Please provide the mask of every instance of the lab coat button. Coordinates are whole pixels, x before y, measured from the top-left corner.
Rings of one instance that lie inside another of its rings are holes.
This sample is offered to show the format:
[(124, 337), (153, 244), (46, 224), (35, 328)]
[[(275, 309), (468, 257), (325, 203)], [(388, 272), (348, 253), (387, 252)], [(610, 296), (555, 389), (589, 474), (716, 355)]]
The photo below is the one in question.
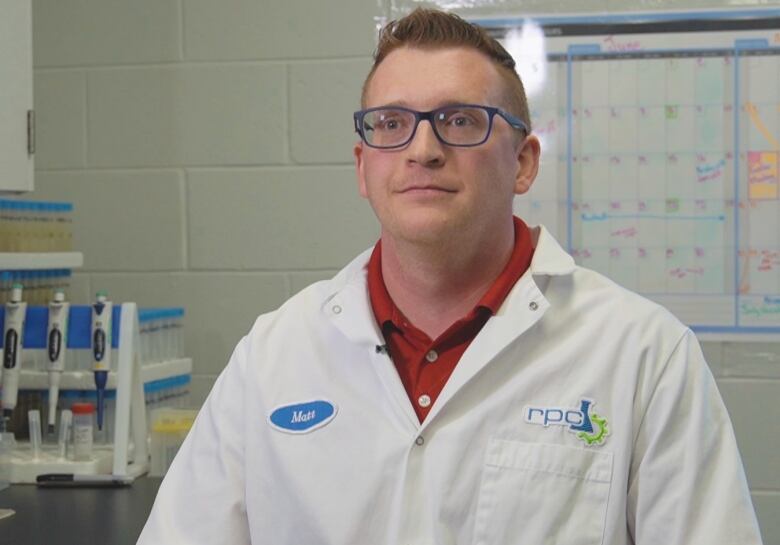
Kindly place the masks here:
[(432, 363), (436, 361), (438, 358), (438, 353), (434, 350), (430, 350), (426, 355), (425, 357), (427, 361)]
[(415, 444), (419, 446), (423, 445), (424, 444), (424, 440), (423, 436), (418, 436), (415, 441)]
[(334, 305), (332, 308), (333, 313), (336, 314), (340, 314), (342, 310), (342, 307), (338, 305)]
[(537, 310), (538, 308), (538, 304), (534, 301), (532, 301), (529, 305), (529, 309), (533, 311)]
[(421, 407), (426, 408), (431, 405), (431, 399), (428, 395), (422, 394), (418, 399), (418, 403)]

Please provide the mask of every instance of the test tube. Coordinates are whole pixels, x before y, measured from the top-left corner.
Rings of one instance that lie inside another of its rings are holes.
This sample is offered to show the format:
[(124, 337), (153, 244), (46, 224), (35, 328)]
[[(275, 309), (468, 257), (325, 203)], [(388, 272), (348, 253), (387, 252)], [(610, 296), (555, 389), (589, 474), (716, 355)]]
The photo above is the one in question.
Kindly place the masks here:
[(146, 365), (147, 361), (147, 354), (148, 334), (147, 330), (148, 326), (145, 318), (146, 310), (144, 309), (139, 309), (138, 313), (139, 329), (139, 344), (138, 348), (141, 365)]
[(23, 216), (21, 203), (17, 201), (9, 201), (9, 212), (8, 217), (10, 221), (9, 226), (6, 250), (12, 252), (17, 252), (22, 251), (24, 231), (22, 225)]
[(28, 411), (28, 419), (30, 443), (33, 459), (37, 460), (40, 456), (42, 439), (41, 430), (41, 426), (40, 411), (36, 409)]
[(156, 312), (150, 322), (150, 362), (155, 363), (160, 362), (159, 353), (159, 345), (160, 327), (158, 314)]
[(71, 251), (73, 247), (73, 242), (72, 240), (73, 236), (72, 227), (73, 217), (72, 219), (73, 211), (73, 203), (65, 203), (65, 244), (63, 250), (66, 251)]
[(60, 424), (58, 438), (58, 449), (60, 458), (65, 459), (67, 452), (67, 445), (69, 441), (72, 422), (72, 412), (67, 409), (61, 411)]
[(164, 327), (165, 334), (164, 349), (164, 360), (167, 361), (174, 359), (174, 343), (175, 321), (175, 314), (173, 309), (166, 309), (166, 317)]

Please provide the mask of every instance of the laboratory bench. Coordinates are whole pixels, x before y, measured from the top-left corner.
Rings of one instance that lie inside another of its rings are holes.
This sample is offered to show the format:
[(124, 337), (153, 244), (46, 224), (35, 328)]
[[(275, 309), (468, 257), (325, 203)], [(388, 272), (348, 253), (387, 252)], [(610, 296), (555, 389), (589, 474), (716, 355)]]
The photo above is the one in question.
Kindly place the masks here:
[(0, 492), (0, 509), (12, 509), (17, 512), (9, 518), (0, 519), (0, 545), (77, 545), (90, 544), (113, 545), (135, 545), (151, 509), (162, 478), (141, 477), (130, 486), (114, 488), (38, 488), (34, 485), (13, 485)]

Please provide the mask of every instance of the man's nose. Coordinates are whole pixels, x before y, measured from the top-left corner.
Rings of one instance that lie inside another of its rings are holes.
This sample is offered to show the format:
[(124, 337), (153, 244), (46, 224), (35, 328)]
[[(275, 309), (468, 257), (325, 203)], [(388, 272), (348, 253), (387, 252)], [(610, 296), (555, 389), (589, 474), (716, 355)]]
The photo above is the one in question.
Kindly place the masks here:
[(444, 144), (439, 140), (434, 131), (430, 121), (424, 119), (419, 122), (415, 133), (407, 149), (408, 157), (408, 162), (415, 162), (424, 166), (438, 166), (444, 163)]

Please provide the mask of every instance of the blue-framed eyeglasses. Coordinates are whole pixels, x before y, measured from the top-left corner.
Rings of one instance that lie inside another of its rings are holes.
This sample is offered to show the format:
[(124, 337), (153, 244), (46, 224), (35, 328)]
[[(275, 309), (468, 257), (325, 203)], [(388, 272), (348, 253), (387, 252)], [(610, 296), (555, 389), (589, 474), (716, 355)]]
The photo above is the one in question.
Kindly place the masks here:
[(527, 134), (529, 129), (522, 120), (498, 108), (471, 104), (455, 104), (424, 112), (401, 107), (377, 107), (358, 111), (354, 113), (355, 130), (369, 147), (383, 149), (391, 149), (406, 146), (414, 136), (420, 121), (424, 119), (429, 121), (437, 138), (446, 145), (461, 147), (471, 147), (480, 145), (487, 141), (491, 133), (494, 117), (497, 115), (504, 119), (510, 126)]

